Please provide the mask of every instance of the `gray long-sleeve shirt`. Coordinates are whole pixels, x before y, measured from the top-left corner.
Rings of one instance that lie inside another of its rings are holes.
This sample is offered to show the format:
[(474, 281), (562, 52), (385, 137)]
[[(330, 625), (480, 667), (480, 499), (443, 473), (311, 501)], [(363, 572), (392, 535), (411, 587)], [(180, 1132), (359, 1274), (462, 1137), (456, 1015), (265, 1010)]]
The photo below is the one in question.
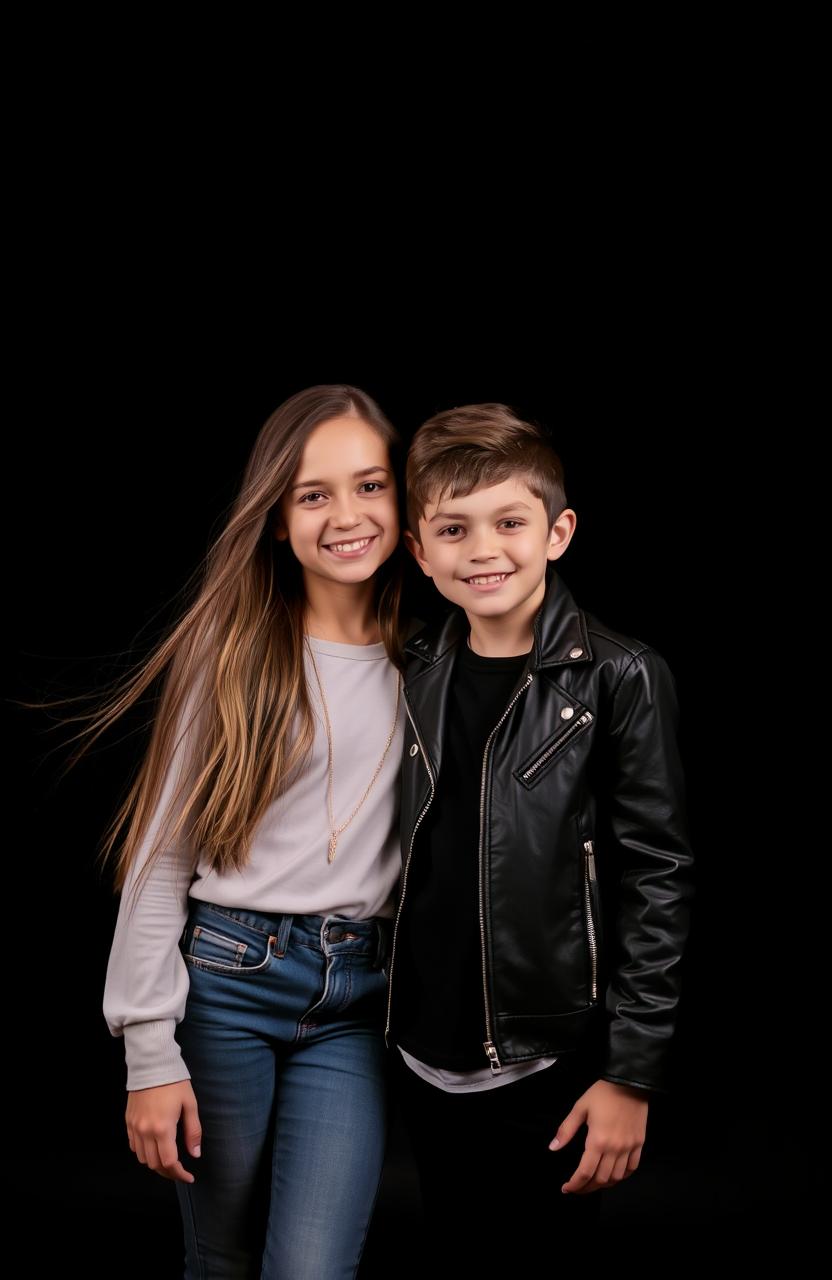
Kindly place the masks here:
[[(190, 851), (180, 841), (166, 847), (146, 876), (137, 896), (132, 891), (183, 769), (188, 766), (190, 734), (184, 735), (168, 771), (158, 806), (123, 890), (105, 979), (103, 1012), (112, 1036), (124, 1036), (129, 1091), (191, 1078), (174, 1035), (175, 1025), (184, 1018), (190, 977), (178, 945), (188, 914), (189, 898), (269, 913), (338, 914), (357, 919), (394, 915), (394, 891), (402, 867), (398, 832), (399, 778), (405, 711), (402, 696), (395, 733), (379, 776), (351, 823), (339, 836), (335, 861), (328, 863), (329, 823), (327, 803), (328, 744), (315, 675), (309, 655), (305, 653), (307, 681), (315, 717), (315, 736), (310, 765), (270, 807), (255, 832), (248, 864), (242, 871), (217, 876), (201, 857), (191, 879)], [(381, 643), (359, 646), (310, 638), (327, 701), (333, 737), (333, 808), (337, 827), (349, 817), (368, 785), (384, 749), (393, 719), (398, 674)], [(187, 724), (192, 703), (184, 708), (182, 723)], [(190, 733), (199, 733), (199, 716)]]

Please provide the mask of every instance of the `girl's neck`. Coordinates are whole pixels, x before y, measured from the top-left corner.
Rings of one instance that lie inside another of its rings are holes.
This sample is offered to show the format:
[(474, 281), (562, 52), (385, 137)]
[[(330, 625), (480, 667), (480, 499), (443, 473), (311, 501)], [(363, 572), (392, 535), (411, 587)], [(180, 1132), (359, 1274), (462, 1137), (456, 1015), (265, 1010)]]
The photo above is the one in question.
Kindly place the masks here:
[(306, 633), (317, 638), (337, 643), (364, 645), (381, 642), (381, 636), (374, 606), (374, 581), (351, 584), (325, 583), (312, 579), (311, 575), (306, 581), (306, 605), (304, 611), (304, 628)]

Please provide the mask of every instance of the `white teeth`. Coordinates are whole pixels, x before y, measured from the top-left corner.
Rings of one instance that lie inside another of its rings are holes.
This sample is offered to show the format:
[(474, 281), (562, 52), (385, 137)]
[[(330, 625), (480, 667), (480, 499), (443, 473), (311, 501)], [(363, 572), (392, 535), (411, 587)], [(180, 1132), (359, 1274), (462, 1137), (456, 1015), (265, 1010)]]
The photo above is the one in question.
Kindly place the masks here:
[(368, 537), (354, 542), (344, 543), (328, 544), (330, 549), (341, 552), (350, 552), (362, 549), (368, 545), (372, 539)]
[(507, 572), (506, 573), (498, 574), (481, 577), (475, 577), (467, 578), (466, 581), (478, 585), (487, 585), (496, 582), (501, 581), (508, 576)]

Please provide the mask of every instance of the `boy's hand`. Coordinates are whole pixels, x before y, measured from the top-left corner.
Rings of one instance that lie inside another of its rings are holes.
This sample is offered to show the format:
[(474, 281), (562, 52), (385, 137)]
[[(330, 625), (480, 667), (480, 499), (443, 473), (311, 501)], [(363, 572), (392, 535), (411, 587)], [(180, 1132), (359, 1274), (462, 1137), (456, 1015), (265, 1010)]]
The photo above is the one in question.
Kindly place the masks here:
[(645, 1090), (604, 1080), (598, 1080), (580, 1096), (557, 1130), (549, 1149), (563, 1149), (584, 1122), (588, 1125), (588, 1133), (584, 1153), (574, 1174), (561, 1188), (562, 1193), (582, 1194), (617, 1184), (637, 1170), (645, 1138), (649, 1098)]

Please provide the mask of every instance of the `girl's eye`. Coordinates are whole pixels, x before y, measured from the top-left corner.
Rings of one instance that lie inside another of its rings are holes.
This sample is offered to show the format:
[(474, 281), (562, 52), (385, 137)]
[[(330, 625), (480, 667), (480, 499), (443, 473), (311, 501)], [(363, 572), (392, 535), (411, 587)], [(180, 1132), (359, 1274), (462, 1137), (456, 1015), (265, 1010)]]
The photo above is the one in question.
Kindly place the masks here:
[[(308, 499), (312, 499), (326, 496), (319, 492), (310, 492), (301, 497), (300, 502), (309, 505), (315, 505)], [(360, 488), (367, 488), (367, 486), (375, 486), (375, 489), (383, 489), (384, 485), (380, 482), (364, 482)]]

